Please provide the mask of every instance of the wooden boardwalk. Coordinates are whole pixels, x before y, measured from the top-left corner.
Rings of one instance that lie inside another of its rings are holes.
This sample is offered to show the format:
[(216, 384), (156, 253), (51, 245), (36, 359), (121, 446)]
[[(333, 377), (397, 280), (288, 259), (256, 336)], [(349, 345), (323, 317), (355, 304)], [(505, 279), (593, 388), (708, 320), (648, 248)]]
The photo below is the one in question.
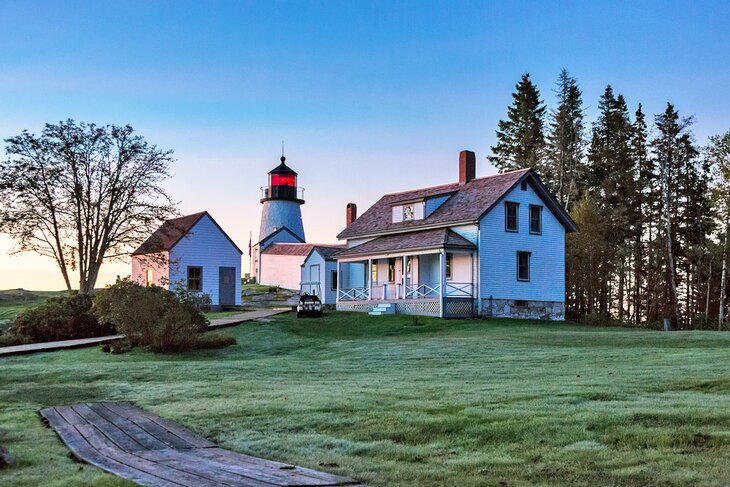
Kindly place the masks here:
[(68, 446), (77, 458), (104, 470), (142, 485), (171, 487), (188, 486), (244, 486), (248, 487), (297, 486), (364, 486), (355, 480), (305, 468), (262, 459), (218, 448), (214, 443), (172, 422), (141, 410), (128, 403), (87, 403), (68, 406), (50, 407), (39, 412)]

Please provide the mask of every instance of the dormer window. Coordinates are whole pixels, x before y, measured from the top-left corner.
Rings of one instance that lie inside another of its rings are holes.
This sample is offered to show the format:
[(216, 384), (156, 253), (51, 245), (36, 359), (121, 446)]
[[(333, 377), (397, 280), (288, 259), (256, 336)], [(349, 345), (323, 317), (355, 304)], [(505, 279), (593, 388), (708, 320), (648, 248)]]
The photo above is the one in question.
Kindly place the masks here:
[(414, 206), (412, 205), (404, 205), (403, 208), (403, 220), (405, 221), (409, 221), (414, 219)]
[(397, 223), (420, 220), (424, 219), (424, 209), (425, 205), (423, 201), (419, 201), (415, 202), (411, 202), (392, 206), (392, 222)]

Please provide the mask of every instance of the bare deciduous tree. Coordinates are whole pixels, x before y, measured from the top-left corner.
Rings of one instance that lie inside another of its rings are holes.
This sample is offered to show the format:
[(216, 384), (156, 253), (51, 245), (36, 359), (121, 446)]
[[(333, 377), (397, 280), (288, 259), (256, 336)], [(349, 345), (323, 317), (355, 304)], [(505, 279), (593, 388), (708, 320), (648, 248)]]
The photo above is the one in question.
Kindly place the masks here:
[(58, 124), (47, 124), (40, 136), (26, 132), (6, 140), (8, 158), (0, 163), (0, 230), (13, 238), (17, 244), (17, 252), (34, 252), (54, 259), (62, 274), (68, 290), (72, 291), (71, 274), (77, 271), (79, 291), (86, 294), (93, 291), (102, 264), (105, 260), (124, 257), (162, 222), (175, 212), (175, 204), (160, 184), (169, 177), (169, 165), (173, 161), (172, 151), (159, 149), (134, 132), (131, 126), (99, 126), (67, 120)]

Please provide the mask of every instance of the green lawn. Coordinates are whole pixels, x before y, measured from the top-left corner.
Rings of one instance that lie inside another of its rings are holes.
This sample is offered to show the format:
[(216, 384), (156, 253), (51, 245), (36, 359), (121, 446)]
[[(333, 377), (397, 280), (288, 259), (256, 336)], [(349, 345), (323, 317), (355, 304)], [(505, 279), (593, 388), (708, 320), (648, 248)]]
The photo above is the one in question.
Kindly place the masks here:
[(351, 476), (374, 486), (440, 485), (465, 487), (487, 485), (730, 485), (730, 334), (714, 332), (662, 332), (591, 328), (576, 325), (517, 321), (447, 321), (422, 318), (419, 324), (404, 316), (370, 317), (362, 314), (330, 313), (322, 320), (297, 320), (291, 313), (263, 322), (247, 323), (221, 332), (236, 335), (238, 346), (166, 357), (138, 351), (127, 355), (106, 355), (96, 348), (51, 353), (0, 360), (0, 443), (12, 450), (18, 461), (0, 475), (2, 485), (129, 485), (92, 467), (74, 463), (53, 432), (42, 427), (36, 411), (45, 406), (96, 400), (126, 400), (188, 426), (229, 449)]
[(21, 289), (14, 289), (10, 290), (0, 290), (0, 329), (2, 329), (5, 323), (13, 319), (16, 315), (25, 310), (43, 303), (46, 299), (66, 294), (66, 291), (28, 291)]

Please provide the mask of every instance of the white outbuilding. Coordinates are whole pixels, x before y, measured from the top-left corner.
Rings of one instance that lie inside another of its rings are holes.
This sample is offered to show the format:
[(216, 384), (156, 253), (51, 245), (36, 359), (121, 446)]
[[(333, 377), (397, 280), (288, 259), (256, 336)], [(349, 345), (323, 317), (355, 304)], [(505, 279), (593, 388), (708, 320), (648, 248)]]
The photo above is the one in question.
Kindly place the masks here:
[(191, 292), (208, 294), (211, 299), (211, 305), (215, 310), (225, 306), (241, 305), (241, 250), (206, 211), (165, 221), (132, 255), (132, 280), (145, 285), (156, 285), (167, 288), (181, 285)]

